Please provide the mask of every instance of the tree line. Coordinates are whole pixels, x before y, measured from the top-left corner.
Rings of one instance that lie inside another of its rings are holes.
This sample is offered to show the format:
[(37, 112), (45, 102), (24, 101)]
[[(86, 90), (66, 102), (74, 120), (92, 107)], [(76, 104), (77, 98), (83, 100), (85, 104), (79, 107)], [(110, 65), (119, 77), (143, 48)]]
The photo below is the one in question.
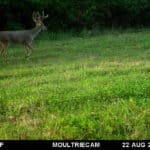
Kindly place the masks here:
[(34, 24), (32, 20), (32, 11), (40, 11), (44, 10), (45, 12), (49, 14), (49, 18), (47, 20), (45, 24), (47, 25), (49, 30), (54, 31), (63, 30), (67, 31), (68, 30), (74, 30), (79, 31), (85, 28), (87, 29), (98, 28), (105, 28), (120, 27), (124, 28), (129, 27), (142, 27), (150, 25), (150, 0), (4, 0), (0, 0), (0, 30), (13, 29), (31, 28)]

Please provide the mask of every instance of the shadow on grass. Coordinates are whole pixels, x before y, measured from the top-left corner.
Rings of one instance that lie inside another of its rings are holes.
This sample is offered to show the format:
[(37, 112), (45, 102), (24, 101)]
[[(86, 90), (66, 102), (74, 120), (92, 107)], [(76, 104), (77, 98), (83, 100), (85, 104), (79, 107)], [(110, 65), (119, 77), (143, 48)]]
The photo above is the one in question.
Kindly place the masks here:
[(29, 59), (34, 61), (37, 60), (44, 60), (42, 59), (46, 60), (44, 59), (55, 58), (55, 59), (60, 57), (59, 56), (58, 54), (49, 54), (45, 55), (39, 56), (34, 56)]
[(0, 80), (8, 79), (13, 77), (15, 75), (0, 75)]

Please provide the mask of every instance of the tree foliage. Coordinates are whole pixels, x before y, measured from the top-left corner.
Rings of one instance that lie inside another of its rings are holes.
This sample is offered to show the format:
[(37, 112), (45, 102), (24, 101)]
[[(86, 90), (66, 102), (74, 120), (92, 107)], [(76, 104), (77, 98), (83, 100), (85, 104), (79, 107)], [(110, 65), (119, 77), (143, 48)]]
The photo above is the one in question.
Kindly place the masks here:
[(12, 28), (28, 28), (34, 24), (31, 17), (33, 11), (39, 11), (46, 10), (44, 11), (50, 15), (49, 19), (45, 22), (50, 30), (68, 30), (73, 29), (80, 30), (84, 28), (88, 28), (88, 29), (96, 27), (120, 27), (143, 26), (150, 26), (150, 0), (20, 0), (6, 0), (4, 1), (0, 0), (0, 30)]

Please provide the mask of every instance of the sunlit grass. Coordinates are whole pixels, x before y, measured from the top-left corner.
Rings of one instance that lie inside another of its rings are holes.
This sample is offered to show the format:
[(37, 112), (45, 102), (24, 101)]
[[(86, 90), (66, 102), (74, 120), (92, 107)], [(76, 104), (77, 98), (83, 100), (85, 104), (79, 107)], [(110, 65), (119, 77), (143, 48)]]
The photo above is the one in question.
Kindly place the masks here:
[(55, 35), (50, 33), (38, 38), (33, 44), (34, 50), (31, 57), (28, 61), (24, 59), (24, 49), (22, 46), (10, 45), (7, 56), (10, 60), (9, 65), (0, 58), (0, 139), (125, 139), (150, 139), (150, 122), (149, 118), (150, 114), (150, 64), (150, 30), (144, 30), (140, 32), (119, 32), (105, 33), (94, 36), (80, 36), (76, 37), (69, 35)]

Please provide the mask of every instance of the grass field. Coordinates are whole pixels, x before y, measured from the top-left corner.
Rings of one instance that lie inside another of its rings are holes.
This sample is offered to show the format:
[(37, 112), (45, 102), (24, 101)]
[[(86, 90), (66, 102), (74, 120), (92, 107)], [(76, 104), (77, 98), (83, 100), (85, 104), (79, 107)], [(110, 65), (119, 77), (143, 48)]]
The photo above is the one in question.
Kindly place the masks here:
[(11, 45), (8, 50), (8, 56), (10, 63), (5, 63), (0, 57), (0, 139), (80, 139), (123, 139), (150, 139), (150, 29), (135, 32), (108, 32), (93, 36), (74, 36), (68, 35), (60, 36), (43, 33), (40, 35), (45, 35), (36, 39), (33, 44), (34, 50), (31, 57), (28, 61), (24, 59), (24, 50), (23, 46)]

